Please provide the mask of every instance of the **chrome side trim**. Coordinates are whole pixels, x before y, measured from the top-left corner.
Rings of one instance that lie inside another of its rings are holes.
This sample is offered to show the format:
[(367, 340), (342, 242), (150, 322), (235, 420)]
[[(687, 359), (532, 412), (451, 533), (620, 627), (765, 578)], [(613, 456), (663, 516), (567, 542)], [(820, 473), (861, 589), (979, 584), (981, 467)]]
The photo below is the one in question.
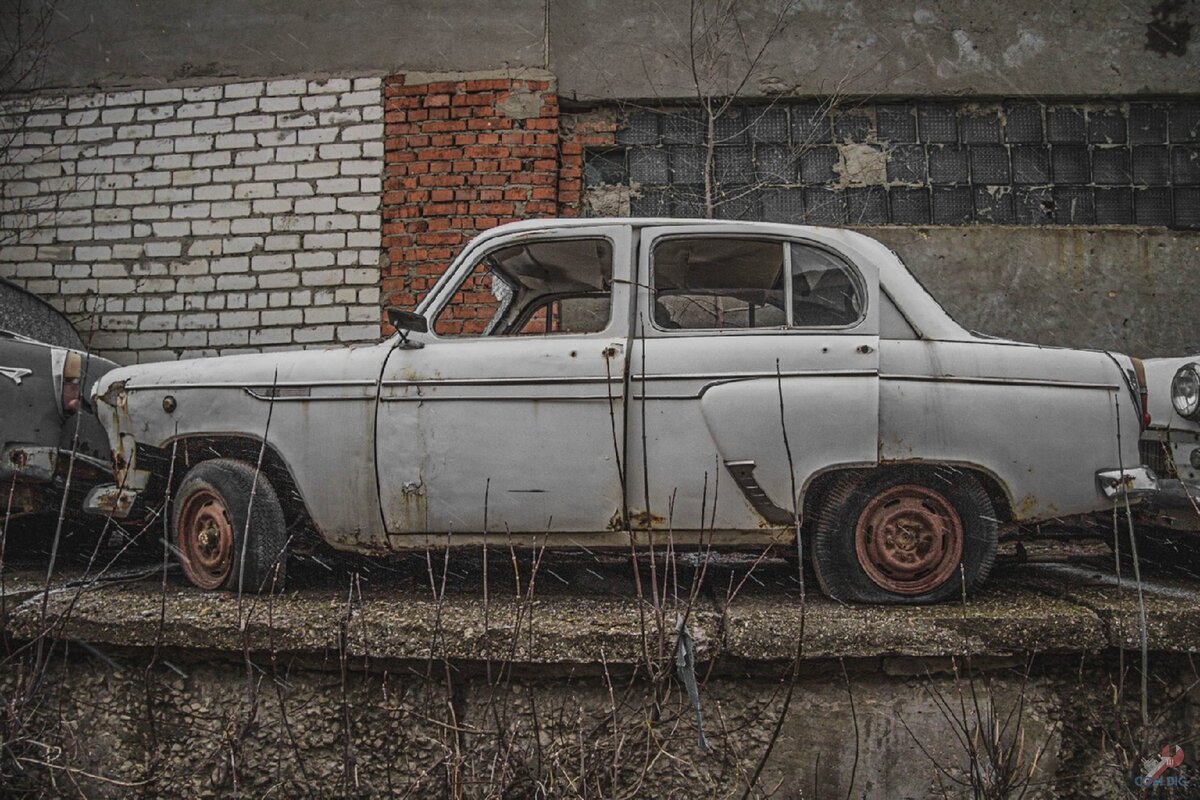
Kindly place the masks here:
[(535, 385), (621, 383), (618, 378), (611, 379), (601, 376), (578, 376), (556, 377), (523, 376), (519, 377), (419, 379), (382, 381), (382, 386), (387, 387), (428, 386), (492, 386)]
[(902, 374), (880, 374), (880, 380), (903, 382), (953, 383), (989, 385), (1039, 386), (1061, 388), (1073, 388), (1112, 391), (1119, 391), (1121, 387), (1110, 384), (1018, 378), (957, 376), (948, 375), (940, 376), (906, 375)]
[[(222, 389), (245, 390), (250, 386), (268, 388), (272, 386), (271, 382), (248, 382), (244, 380), (233, 382), (188, 382), (146, 385), (126, 384), (125, 391), (148, 390), (207, 389)], [(286, 382), (281, 381), (273, 385), (280, 388), (293, 387), (331, 387), (354, 386), (375, 387), (375, 380), (325, 380), (320, 381)]]
[(532, 401), (553, 402), (575, 402), (579, 401), (598, 402), (598, 401), (620, 403), (624, 401), (620, 395), (543, 395), (475, 395), (416, 394), (403, 396), (382, 396), (380, 402), (476, 401), (481, 402)]
[(293, 385), (291, 386), (265, 387), (241, 387), (246, 394), (260, 401), (275, 402), (320, 401), (373, 401), (375, 397), (374, 393), (317, 395), (313, 395), (309, 386)]
[(675, 373), (630, 375), (631, 380), (646, 382), (653, 381), (702, 380), (715, 382), (748, 380), (768, 378), (819, 377), (831, 376), (836, 377), (872, 377), (878, 374), (875, 370), (815, 370), (741, 372), (727, 373)]

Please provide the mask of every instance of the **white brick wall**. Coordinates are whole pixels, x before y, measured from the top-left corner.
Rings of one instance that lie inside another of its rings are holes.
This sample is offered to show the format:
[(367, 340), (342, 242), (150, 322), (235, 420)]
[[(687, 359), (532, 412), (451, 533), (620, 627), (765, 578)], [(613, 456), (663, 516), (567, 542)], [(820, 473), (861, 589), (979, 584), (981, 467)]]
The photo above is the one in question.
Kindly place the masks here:
[(0, 106), (0, 274), (47, 298), (72, 316), (92, 349), (125, 363), (252, 350), (320, 346), (379, 338), (381, 177), (383, 170), (383, 112), (380, 78), (254, 80), (217, 86), (144, 90), (39, 98)]

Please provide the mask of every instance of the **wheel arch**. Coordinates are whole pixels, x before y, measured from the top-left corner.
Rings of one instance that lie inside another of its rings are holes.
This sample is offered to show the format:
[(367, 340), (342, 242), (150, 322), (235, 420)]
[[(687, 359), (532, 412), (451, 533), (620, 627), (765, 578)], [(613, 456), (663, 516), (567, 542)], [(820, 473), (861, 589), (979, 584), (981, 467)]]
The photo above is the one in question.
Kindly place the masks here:
[(819, 505), (829, 487), (838, 479), (848, 474), (866, 475), (895, 470), (921, 468), (932, 471), (966, 472), (978, 482), (988, 496), (1000, 525), (1014, 521), (1013, 505), (1011, 495), (1004, 484), (989, 470), (977, 464), (960, 462), (913, 460), (881, 462), (878, 466), (844, 465), (835, 466), (819, 472), (810, 477), (801, 490), (801, 499), (805, 522), (810, 525), (819, 512)]
[(174, 494), (190, 468), (201, 462), (219, 458), (235, 459), (246, 463), (253, 467), (258, 464), (261, 453), (261, 474), (272, 484), (284, 514), (286, 527), (290, 531), (313, 526), (312, 517), (303, 499), (292, 471), (280, 453), (271, 443), (249, 434), (215, 434), (207, 433), (182, 435), (168, 440), (160, 446), (169, 464), (172, 451), (174, 455), (170, 493)]

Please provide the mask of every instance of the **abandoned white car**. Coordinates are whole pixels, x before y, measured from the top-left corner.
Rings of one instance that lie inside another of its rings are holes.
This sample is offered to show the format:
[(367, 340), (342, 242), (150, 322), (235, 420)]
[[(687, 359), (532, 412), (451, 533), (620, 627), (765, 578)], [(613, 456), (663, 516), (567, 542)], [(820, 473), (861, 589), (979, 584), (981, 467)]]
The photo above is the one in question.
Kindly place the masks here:
[(398, 333), (378, 344), (344, 349), (243, 355), (126, 367), (109, 373), (95, 391), (113, 448), (118, 484), (93, 491), (89, 510), (122, 515), (139, 496), (151, 507), (166, 504), (182, 567), (189, 581), (203, 588), (279, 585), (287, 551), (312, 534), (337, 549), (377, 555), (401, 549), (484, 544), (602, 548), (661, 543), (746, 549), (803, 541), (825, 593), (847, 602), (920, 603), (956, 598), (986, 580), (1001, 526), (1111, 509), (1123, 494), (1151, 491), (1156, 478), (1139, 460), (1139, 438), (1146, 423), (1146, 387), (1141, 362), (1122, 355), (1036, 346), (975, 335), (958, 326), (887, 247), (855, 232), (774, 224), (633, 219), (527, 221), (490, 230), (472, 241), (413, 312), (390, 312)]

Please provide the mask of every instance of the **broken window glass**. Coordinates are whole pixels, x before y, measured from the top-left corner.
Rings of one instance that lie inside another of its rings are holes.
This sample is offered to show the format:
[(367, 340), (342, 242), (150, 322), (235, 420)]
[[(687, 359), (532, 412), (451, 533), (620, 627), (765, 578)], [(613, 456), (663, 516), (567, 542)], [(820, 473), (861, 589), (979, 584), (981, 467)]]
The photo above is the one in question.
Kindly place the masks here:
[(578, 239), (537, 241), (492, 250), (479, 261), (435, 319), (433, 330), (438, 336), (451, 337), (480, 336), (515, 336), (598, 333), (608, 328), (611, 315), (612, 247), (606, 238), (582, 238)]
[(794, 243), (790, 247), (792, 280), (793, 314), (792, 325), (796, 327), (817, 327), (850, 325), (858, 321), (862, 315), (863, 295), (856, 275), (841, 258), (822, 248)]
[(656, 246), (654, 252), (654, 322), (661, 329), (733, 329), (783, 327), (786, 323), (784, 256), (780, 242), (752, 240), (729, 237), (668, 238)]

